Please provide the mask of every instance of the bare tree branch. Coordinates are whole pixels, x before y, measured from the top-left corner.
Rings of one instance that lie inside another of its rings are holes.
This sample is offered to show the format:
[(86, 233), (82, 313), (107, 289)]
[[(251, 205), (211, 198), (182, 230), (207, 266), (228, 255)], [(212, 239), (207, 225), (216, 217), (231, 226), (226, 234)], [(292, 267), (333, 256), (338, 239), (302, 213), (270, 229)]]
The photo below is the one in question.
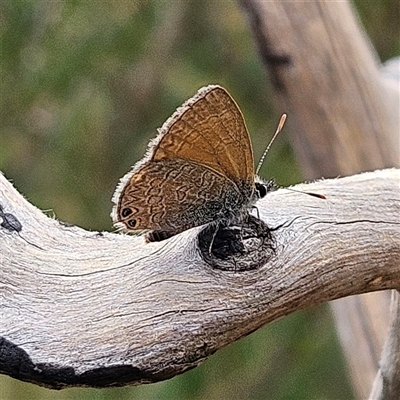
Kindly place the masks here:
[[(363, 171), (399, 166), (400, 154), (399, 134), (400, 122), (399, 58), (382, 67), (375, 52), (354, 10), (350, 1), (332, 2), (311, 1), (303, 2), (268, 2), (260, 0), (241, 0), (253, 29), (255, 40), (265, 67), (270, 74), (278, 109), (289, 114), (288, 126), (292, 128), (290, 136), (306, 179), (354, 174)], [(367, 398), (379, 365), (380, 352), (384, 343), (389, 323), (389, 305), (390, 293), (376, 293), (367, 295), (342, 299), (331, 304), (338, 332), (349, 367), (349, 372), (360, 399)]]
[(301, 185), (296, 188), (326, 195), (326, 200), (282, 190), (270, 194), (257, 204), (260, 217), (273, 230), (275, 253), (265, 265), (244, 271), (226, 271), (205, 262), (198, 245), (198, 236), (203, 228), (195, 228), (162, 242), (145, 243), (144, 238), (107, 233), (89, 232), (48, 217), (24, 199), (2, 175), (0, 187), (1, 222), (0, 233), (1, 275), (1, 320), (0, 371), (16, 378), (55, 388), (80, 385), (109, 386), (150, 382), (166, 379), (194, 367), (220, 348), (248, 334), (263, 325), (296, 310), (348, 295), (400, 287), (400, 195), (399, 191), (400, 171), (393, 169)]

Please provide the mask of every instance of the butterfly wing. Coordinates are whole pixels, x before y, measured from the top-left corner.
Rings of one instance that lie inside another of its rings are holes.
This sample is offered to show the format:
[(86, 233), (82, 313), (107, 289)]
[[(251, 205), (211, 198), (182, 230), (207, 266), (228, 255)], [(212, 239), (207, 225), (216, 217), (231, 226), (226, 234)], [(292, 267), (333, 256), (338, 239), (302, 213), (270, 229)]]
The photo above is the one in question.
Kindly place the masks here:
[(224, 88), (214, 85), (202, 88), (190, 99), (175, 111), (173, 115), (167, 120), (159, 131), (159, 135), (154, 141), (150, 150), (152, 160), (157, 160), (181, 158), (205, 165), (227, 177), (236, 184), (247, 183), (254, 187), (254, 164), (251, 143), (244, 119), (240, 110), (235, 102)]
[(190, 228), (224, 218), (233, 218), (239, 211), (244, 203), (243, 195), (239, 192), (229, 179), (209, 168), (200, 164), (187, 162), (183, 160), (168, 160), (148, 161), (132, 174), (121, 189), (119, 200), (114, 209), (112, 215), (116, 227), (128, 230), (168, 232), (170, 236)]
[(224, 89), (218, 86), (208, 86), (199, 90), (198, 93), (176, 110), (159, 131), (158, 137), (151, 142), (146, 156), (133, 167), (121, 180), (113, 197), (114, 206), (111, 216), (116, 227), (128, 230), (149, 230), (175, 233), (219, 219), (232, 218), (246, 208), (252, 197), (254, 190), (253, 156), (250, 140), (242, 114), (234, 101)]

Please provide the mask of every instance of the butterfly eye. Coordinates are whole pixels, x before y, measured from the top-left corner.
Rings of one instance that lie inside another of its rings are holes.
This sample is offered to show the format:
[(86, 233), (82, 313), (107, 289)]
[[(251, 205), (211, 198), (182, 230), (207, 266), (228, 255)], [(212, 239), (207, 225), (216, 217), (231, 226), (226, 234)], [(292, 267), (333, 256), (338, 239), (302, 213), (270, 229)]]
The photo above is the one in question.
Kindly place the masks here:
[(131, 219), (127, 221), (127, 222), (129, 226), (129, 227), (134, 228), (135, 228), (135, 227), (137, 223), (138, 222), (134, 219)]
[[(124, 208), (121, 213), (122, 217), (126, 218), (127, 217), (131, 214), (132, 214), (132, 210), (129, 208)], [(136, 225), (136, 222), (135, 223)]]
[(265, 197), (267, 193), (267, 189), (264, 185), (257, 182), (255, 184), (256, 190), (258, 193), (259, 198), (261, 198)]

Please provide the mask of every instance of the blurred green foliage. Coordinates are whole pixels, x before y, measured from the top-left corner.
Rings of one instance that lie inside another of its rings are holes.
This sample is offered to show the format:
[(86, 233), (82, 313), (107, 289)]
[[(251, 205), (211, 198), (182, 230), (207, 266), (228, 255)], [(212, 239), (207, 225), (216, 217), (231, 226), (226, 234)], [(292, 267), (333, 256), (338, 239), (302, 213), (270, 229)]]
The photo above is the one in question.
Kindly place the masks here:
[[(268, 78), (261, 65), (245, 15), (234, 0), (205, 1), (185, 0), (163, 1), (149, 0), (95, 1), (3, 0), (0, 4), (0, 69), (1, 85), (0, 108), (0, 169), (33, 204), (62, 220), (93, 230), (110, 230), (111, 197), (119, 178), (143, 155), (148, 141), (171, 113), (200, 87), (212, 83), (221, 84), (229, 90), (241, 107), (250, 130), (257, 160), (272, 134), (278, 119), (272, 108)], [(303, 399), (345, 399), (353, 397), (327, 307), (318, 308), (297, 313), (262, 329), (219, 352), (198, 368), (169, 381), (145, 386), (101, 390), (77, 388), (56, 392), (0, 376), (0, 400), (71, 399)], [(399, 8), (396, 0), (358, 0), (355, 5), (382, 60), (400, 53)], [(274, 145), (260, 174), (267, 178), (274, 177), (279, 184), (286, 185), (302, 180), (285, 133)]]

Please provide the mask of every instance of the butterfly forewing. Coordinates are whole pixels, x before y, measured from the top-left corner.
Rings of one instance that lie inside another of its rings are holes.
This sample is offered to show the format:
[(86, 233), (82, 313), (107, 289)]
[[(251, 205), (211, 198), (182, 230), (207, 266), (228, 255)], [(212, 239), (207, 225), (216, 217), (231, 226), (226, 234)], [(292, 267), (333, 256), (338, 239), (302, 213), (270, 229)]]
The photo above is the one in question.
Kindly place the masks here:
[(253, 154), (250, 140), (242, 113), (235, 102), (225, 90), (218, 86), (207, 86), (201, 90), (174, 113), (166, 122), (160, 130), (160, 135), (154, 147), (151, 158), (154, 160), (179, 158), (196, 162), (207, 166), (228, 177), (235, 183), (239, 181), (253, 184), (254, 180)]

